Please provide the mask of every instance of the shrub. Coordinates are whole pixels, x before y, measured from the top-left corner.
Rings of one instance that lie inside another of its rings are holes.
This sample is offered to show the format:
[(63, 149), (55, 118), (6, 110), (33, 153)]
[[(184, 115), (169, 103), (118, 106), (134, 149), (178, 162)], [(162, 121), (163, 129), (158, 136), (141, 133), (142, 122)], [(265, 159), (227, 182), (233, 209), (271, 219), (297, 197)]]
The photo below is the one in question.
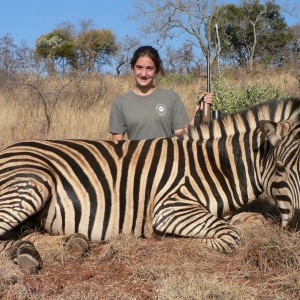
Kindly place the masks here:
[(227, 114), (232, 113), (246, 109), (251, 107), (264, 101), (274, 99), (282, 96), (280, 90), (272, 86), (263, 86), (258, 82), (239, 87), (230, 87), (225, 89), (223, 81), (221, 78), (218, 78), (212, 88), (212, 91), (214, 95), (214, 102), (213, 109), (220, 110), (223, 114)]

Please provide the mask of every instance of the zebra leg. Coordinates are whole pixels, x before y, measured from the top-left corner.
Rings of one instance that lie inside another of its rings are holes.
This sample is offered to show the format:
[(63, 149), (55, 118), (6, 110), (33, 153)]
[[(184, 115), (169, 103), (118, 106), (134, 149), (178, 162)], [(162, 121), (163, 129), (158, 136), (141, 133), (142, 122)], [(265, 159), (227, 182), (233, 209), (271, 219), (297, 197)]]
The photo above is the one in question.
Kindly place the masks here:
[[(34, 274), (44, 266), (40, 254), (41, 253), (45, 255), (50, 250), (56, 249), (54, 253), (62, 253), (59, 257), (63, 257), (65, 261), (77, 259), (81, 259), (89, 250), (89, 241), (85, 236), (79, 233), (72, 234), (68, 236), (51, 236), (48, 234), (37, 232), (33, 232), (18, 240), (4, 241), (0, 241), (0, 252), (2, 257), (8, 257), (23, 270), (30, 274)], [(61, 249), (61, 252), (56, 250)]]
[(11, 246), (7, 253), (10, 259), (14, 261), (21, 269), (29, 273), (30, 274), (35, 274), (42, 266), (42, 260), (39, 253), (36, 249), (33, 243), (29, 241), (23, 241), (21, 240), (16, 242), (14, 241), (6, 242), (6, 246), (8, 246), (8, 244), (12, 244), (9, 246)]
[(54, 236), (47, 233), (43, 234), (38, 232), (34, 232), (23, 238), (25, 240), (32, 242), (38, 250), (42, 254), (49, 256), (49, 253), (54, 252), (54, 255), (64, 259), (64, 261), (79, 259), (86, 255), (90, 248), (89, 246), (89, 242), (85, 235), (80, 233), (76, 233), (69, 235), (60, 235)]
[(68, 260), (73, 259), (80, 259), (85, 255), (86, 255), (90, 248), (89, 246), (89, 242), (85, 235), (79, 233), (75, 233), (65, 238), (63, 242), (64, 249), (65, 251), (64, 258)]
[(1, 236), (0, 241), (0, 258), (3, 257), (10, 259), (20, 267), (21, 269), (30, 274), (35, 274), (43, 265), (41, 257), (33, 242), (21, 238), (26, 233), (22, 230), (28, 226), (23, 226), (19, 225), (21, 226), (16, 227), (12, 230)]
[(198, 202), (185, 199), (171, 198), (173, 199), (168, 199), (155, 207), (153, 221), (152, 221), (154, 233), (160, 236), (169, 235), (200, 238), (202, 242), (211, 248), (225, 252), (230, 252), (235, 249), (239, 243), (240, 239), (237, 229), (225, 221), (213, 215), (200, 205)]

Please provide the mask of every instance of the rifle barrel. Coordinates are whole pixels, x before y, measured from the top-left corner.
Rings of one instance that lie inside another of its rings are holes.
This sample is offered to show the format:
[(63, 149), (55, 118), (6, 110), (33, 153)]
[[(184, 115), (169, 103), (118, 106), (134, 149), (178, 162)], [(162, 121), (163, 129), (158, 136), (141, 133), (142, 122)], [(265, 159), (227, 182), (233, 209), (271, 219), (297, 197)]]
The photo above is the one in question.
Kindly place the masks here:
[[(210, 69), (210, 46), (208, 42), (207, 54), (206, 58), (207, 62), (207, 92), (209, 92), (211, 91), (210, 80), (211, 82)], [(204, 102), (203, 105), (203, 114), (202, 121), (208, 123), (211, 121), (211, 105)]]

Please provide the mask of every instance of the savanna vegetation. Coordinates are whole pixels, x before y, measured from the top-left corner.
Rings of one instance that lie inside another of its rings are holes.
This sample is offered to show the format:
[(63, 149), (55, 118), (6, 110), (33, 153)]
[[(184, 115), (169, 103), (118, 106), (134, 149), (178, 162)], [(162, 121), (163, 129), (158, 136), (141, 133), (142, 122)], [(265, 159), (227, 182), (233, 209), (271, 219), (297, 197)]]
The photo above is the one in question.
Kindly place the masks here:
[[(252, 209), (258, 210), (268, 217), (268, 223), (240, 227), (242, 239), (240, 247), (236, 252), (228, 254), (214, 252), (205, 248), (198, 240), (173, 238), (145, 240), (122, 236), (106, 243), (93, 243), (89, 254), (78, 260), (68, 258), (56, 238), (33, 232), (27, 238), (40, 242), (38, 249), (43, 256), (44, 266), (34, 277), (22, 271), (8, 259), (1, 258), (0, 281), (0, 299), (223, 299), (300, 299), (300, 237), (295, 230), (284, 231), (279, 227), (278, 213), (272, 199), (260, 199)], [(108, 130), (108, 118), (112, 99), (131, 88), (134, 82), (128, 70), (128, 61), (133, 51), (140, 43), (135, 37), (127, 37), (121, 42), (110, 30), (93, 28), (91, 21), (82, 21), (78, 29), (68, 22), (37, 38), (36, 47), (32, 49), (24, 44), (16, 46), (9, 34), (0, 39), (0, 149), (16, 142), (31, 139), (111, 139)], [(181, 29), (187, 28), (184, 22), (190, 17), (197, 30), (193, 31), (188, 42), (176, 50), (167, 46), (164, 61), (167, 75), (158, 77), (156, 82), (159, 86), (174, 90), (181, 96), (190, 115), (197, 101), (207, 85), (205, 56), (210, 47), (211, 85), (215, 101), (213, 109), (219, 110), (224, 114), (236, 112), (266, 100), (300, 96), (299, 45), (299, 25), (288, 27), (280, 13), (280, 8), (272, 2), (242, 1), (240, 6), (228, 5), (222, 10), (215, 6), (211, 19), (207, 17), (208, 4), (215, 1), (200, 1), (202, 5), (195, 6), (195, 1), (147, 1), (136, 1), (136, 17), (143, 16), (154, 7), (158, 13), (145, 21), (143, 30), (148, 34), (160, 32), (163, 37), (175, 37), (174, 24), (181, 24)], [(112, 72), (102, 72), (103, 65), (110, 65)], [(202, 56), (195, 55), (195, 47), (200, 49)]]
[[(93, 243), (90, 253), (80, 260), (70, 260), (65, 256), (61, 246), (53, 237), (33, 233), (29, 237), (40, 242), (39, 249), (44, 261), (44, 267), (38, 274), (33, 276), (21, 272), (19, 268), (7, 259), (1, 259), (0, 286), (0, 299), (91, 299), (297, 299), (300, 295), (300, 240), (297, 232), (280, 230), (277, 211), (272, 202), (261, 201), (255, 208), (269, 217), (269, 224), (240, 228), (243, 239), (240, 248), (234, 253), (228, 254), (213, 252), (207, 249), (196, 240), (168, 238), (159, 241), (154, 239), (146, 240), (122, 236), (118, 239), (103, 243)], [(110, 139), (107, 129), (108, 117), (112, 98), (130, 88), (134, 82), (130, 76), (119, 77), (90, 74), (82, 77), (49, 77), (37, 80), (35, 77), (23, 79), (8, 78), (1, 88), (0, 98), (1, 108), (1, 148), (20, 140), (49, 138)], [(244, 70), (227, 70), (226, 77), (213, 79), (213, 88), (220, 102), (218, 108), (224, 112), (239, 110), (260, 101), (280, 96), (298, 96), (300, 88), (298, 70), (290, 68), (277, 70), (258, 70), (252, 73)], [(159, 85), (177, 91), (181, 96), (189, 112), (193, 111), (195, 102), (207, 84), (205, 78), (193, 78), (173, 75), (159, 78)]]

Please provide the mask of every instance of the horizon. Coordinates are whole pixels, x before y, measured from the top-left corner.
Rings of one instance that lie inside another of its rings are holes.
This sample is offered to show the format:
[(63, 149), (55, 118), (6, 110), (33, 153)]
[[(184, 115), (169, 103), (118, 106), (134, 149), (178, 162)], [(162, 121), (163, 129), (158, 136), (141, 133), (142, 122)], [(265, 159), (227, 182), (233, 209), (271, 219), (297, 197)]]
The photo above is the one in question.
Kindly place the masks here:
[[(80, 20), (92, 20), (95, 28), (102, 29), (110, 29), (116, 35), (117, 39), (121, 39), (127, 36), (138, 36), (138, 31), (139, 23), (136, 21), (129, 20), (129, 15), (132, 10), (132, 4), (134, 0), (113, 0), (104, 2), (95, 0), (88, 0), (84, 1), (80, 0), (54, 0), (42, 3), (40, 0), (28, 0), (26, 1), (19, 0), (15, 1), (5, 1), (1, 6), (2, 15), (0, 19), (0, 37), (9, 34), (17, 45), (24, 42), (30, 47), (34, 47), (36, 39), (45, 34), (49, 33), (59, 25), (65, 22), (69, 22), (77, 27)], [(300, 10), (298, 0), (288, 1), (290, 9), (293, 9), (294, 17), (290, 16), (286, 13), (282, 13), (288, 26), (292, 26), (300, 22)], [(281, 5), (286, 5), (286, 1), (278, 0), (274, 3)], [(179, 41), (175, 38), (170, 42), (175, 44)], [(225, 3), (235, 3), (240, 1), (231, 0)], [(35, 4), (33, 9), (28, 3)], [(19, 2), (17, 11), (15, 2)], [(108, 13), (114, 10), (112, 14)]]
[[(1, 4), (2, 15), (0, 19), (0, 39), (8, 34), (12, 38), (15, 45), (19, 46), (23, 43), (34, 50), (36, 40), (43, 35), (52, 31), (60, 25), (66, 22), (69, 22), (78, 28), (80, 20), (91, 20), (94, 24), (93, 28), (100, 29), (110, 29), (118, 41), (123, 40), (126, 36), (139, 38), (138, 31), (140, 23), (129, 19), (129, 14), (133, 12), (133, 4), (134, 0), (116, 0), (106, 1), (88, 0), (84, 1), (80, 0), (56, 0), (42, 2), (39, 0), (17, 0), (15, 1), (6, 1)], [(166, 46), (170, 45), (174, 50), (182, 47), (185, 40), (184, 36), (176, 37), (168, 40), (162, 45), (143, 36), (140, 39), (140, 44), (151, 44), (161, 52), (161, 56), (164, 57)], [(289, 27), (300, 23), (300, 10), (298, 0), (287, 1), (283, 0), (278, 0), (274, 2), (281, 6), (288, 5), (295, 15), (293, 17), (286, 13), (282, 12)], [(218, 4), (227, 3), (231, 3), (236, 4), (240, 2), (236, 0), (219, 0)], [(109, 68), (108, 66), (104, 66), (104, 70)]]

